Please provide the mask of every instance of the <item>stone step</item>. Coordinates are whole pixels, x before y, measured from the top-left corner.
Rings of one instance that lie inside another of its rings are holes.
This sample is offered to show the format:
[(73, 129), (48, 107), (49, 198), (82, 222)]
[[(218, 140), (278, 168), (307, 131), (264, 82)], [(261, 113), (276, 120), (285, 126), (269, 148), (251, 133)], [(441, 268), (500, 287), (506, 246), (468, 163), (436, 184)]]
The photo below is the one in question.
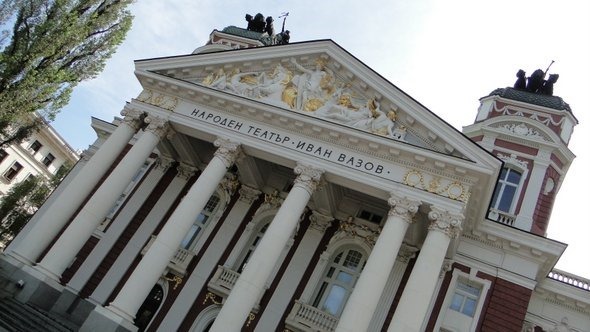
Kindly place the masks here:
[(72, 326), (68, 326), (68, 324), (59, 320), (59, 318), (54, 317), (43, 311), (27, 304), (23, 304), (11, 298), (0, 299), (0, 319), (8, 325), (13, 328), (13, 331), (22, 331), (31, 332), (35, 331), (44, 332), (69, 332), (77, 330)]

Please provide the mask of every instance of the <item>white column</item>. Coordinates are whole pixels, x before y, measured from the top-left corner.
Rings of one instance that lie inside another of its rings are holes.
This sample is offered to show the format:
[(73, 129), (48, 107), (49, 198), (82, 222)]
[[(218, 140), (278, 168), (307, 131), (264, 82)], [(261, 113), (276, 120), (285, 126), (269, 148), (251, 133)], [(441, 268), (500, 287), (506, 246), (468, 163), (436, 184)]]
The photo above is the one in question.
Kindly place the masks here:
[(394, 264), (409, 224), (413, 222), (413, 217), (422, 202), (399, 197), (392, 193), (388, 202), (391, 207), (385, 224), (367, 261), (350, 297), (347, 302), (337, 326), (336, 332), (347, 332), (366, 331), (370, 323), (388, 279)]
[(210, 331), (216, 332), (239, 331), (256, 302), (265, 290), (265, 284), (278, 260), (284, 247), (293, 233), (302, 214), (311, 196), (319, 183), (323, 171), (299, 164), (295, 168), (295, 173), (300, 175), (295, 180), (294, 185), (269, 226), (263, 237), (225, 302)]
[(265, 310), (256, 326), (256, 331), (274, 331), (280, 322), (284, 312), (288, 306), (295, 291), (304, 274), (307, 267), (322, 239), (327, 228), (332, 224), (333, 218), (322, 214), (318, 212), (313, 211), (310, 217), (310, 224), (297, 248), (295, 253), (291, 259), (285, 272), (267, 305)]
[(451, 239), (456, 238), (460, 233), (463, 216), (452, 214), (446, 211), (433, 207), (428, 216), (431, 221), (427, 235), (400, 300), (388, 329), (388, 332), (406, 331), (409, 332), (419, 332), (424, 319), (427, 313), (429, 304), (436, 286), (439, 274)]
[(120, 113), (125, 116), (117, 128), (101, 146), (87, 163), (53, 203), (48, 208), (44, 213), (41, 220), (30, 230), (18, 245), (11, 253), (14, 257), (28, 264), (32, 265), (51, 242), (90, 193), (134, 135), (140, 125), (140, 111), (125, 109)]
[(150, 122), (148, 127), (142, 135), (109, 176), (98, 189), (59, 238), (36, 268), (48, 276), (58, 281), (62, 273), (72, 261), (96, 228), (104, 219), (118, 198), (127, 186), (161, 139), (168, 132), (168, 123), (162, 119), (156, 118), (149, 118), (145, 120)]
[(177, 251), (184, 237), (189, 230), (196, 217), (203, 209), (225, 175), (228, 169), (234, 162), (240, 151), (239, 144), (225, 140), (218, 139), (214, 145), (219, 147), (214, 156), (172, 214), (154, 241), (117, 296), (107, 309), (132, 323), (136, 313), (154, 285), (162, 275), (171, 259)]
[(546, 150), (539, 150), (538, 154), (534, 160), (532, 169), (527, 186), (525, 193), (524, 191), (523, 201), (515, 221), (515, 227), (528, 231), (532, 230), (533, 218), (542, 188), (548, 167), (550, 163), (551, 152)]

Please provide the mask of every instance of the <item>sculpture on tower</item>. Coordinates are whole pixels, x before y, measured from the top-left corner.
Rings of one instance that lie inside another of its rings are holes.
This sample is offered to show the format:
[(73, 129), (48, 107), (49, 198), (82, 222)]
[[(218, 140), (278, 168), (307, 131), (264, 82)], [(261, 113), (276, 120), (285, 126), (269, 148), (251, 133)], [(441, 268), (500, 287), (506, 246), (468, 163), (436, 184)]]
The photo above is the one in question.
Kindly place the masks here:
[(274, 20), (272, 16), (269, 16), (265, 18), (263, 14), (258, 13), (254, 16), (246, 13), (245, 18), (248, 23), (247, 30), (257, 32), (262, 34), (260, 39), (265, 45), (288, 44), (290, 39), (290, 31), (285, 29), (285, 25), (286, 17), (290, 14), (287, 12), (282, 14), (278, 17), (283, 19), (282, 29), (280, 33), (275, 34), (274, 26), (273, 24)]
[(553, 61), (552, 61), (548, 68), (544, 71), (540, 69), (535, 70), (530, 77), (526, 78), (526, 72), (520, 68), (516, 75), (517, 79), (514, 85), (514, 89), (524, 91), (551, 96), (553, 95), (553, 87), (560, 75), (556, 74), (550, 74), (548, 79), (546, 81), (545, 78), (546, 74)]

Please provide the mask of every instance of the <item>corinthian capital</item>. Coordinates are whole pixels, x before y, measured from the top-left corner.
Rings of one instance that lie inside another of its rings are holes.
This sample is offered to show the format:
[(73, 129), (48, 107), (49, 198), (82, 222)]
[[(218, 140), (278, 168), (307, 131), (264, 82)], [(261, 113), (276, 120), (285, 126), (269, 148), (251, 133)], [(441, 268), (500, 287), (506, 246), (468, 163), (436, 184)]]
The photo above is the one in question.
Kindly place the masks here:
[(231, 167), (238, 157), (241, 152), (240, 145), (239, 143), (235, 142), (225, 139), (220, 138), (214, 141), (214, 146), (218, 148), (215, 152), (214, 156), (220, 159), (224, 164), (226, 168)]
[(122, 122), (133, 128), (135, 130), (137, 130), (142, 126), (145, 115), (144, 113), (138, 110), (129, 108), (124, 108), (120, 113), (123, 117), (123, 118)]
[(144, 121), (148, 124), (147, 128), (144, 130), (151, 132), (161, 139), (162, 138), (166, 136), (170, 131), (170, 129), (169, 122), (165, 119), (159, 117), (151, 116), (147, 116)]
[(418, 211), (421, 201), (416, 200), (412, 200), (406, 197), (397, 196), (397, 195), (391, 192), (388, 202), (391, 208), (388, 213), (389, 216), (397, 216), (409, 223), (412, 223), (414, 214)]
[(314, 193), (320, 183), (322, 175), (324, 172), (324, 170), (314, 168), (308, 165), (301, 164), (297, 164), (294, 171), (298, 176), (294, 182), (294, 186), (298, 186), (301, 187), (310, 193), (310, 195)]
[(429, 231), (441, 231), (452, 239), (456, 238), (460, 233), (462, 229), (461, 226), (464, 216), (460, 214), (454, 214), (442, 209), (432, 206), (428, 216), (431, 221), (429, 228), (428, 226)]

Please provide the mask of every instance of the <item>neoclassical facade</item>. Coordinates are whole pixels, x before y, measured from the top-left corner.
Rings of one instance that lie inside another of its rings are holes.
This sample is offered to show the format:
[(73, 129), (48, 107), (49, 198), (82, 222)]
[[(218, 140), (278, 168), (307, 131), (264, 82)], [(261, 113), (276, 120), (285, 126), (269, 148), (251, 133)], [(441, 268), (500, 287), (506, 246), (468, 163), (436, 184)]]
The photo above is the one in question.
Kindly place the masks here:
[(10, 271), (9, 280), (23, 282), (13, 297), (70, 320), (84, 331), (488, 331), (590, 331), (589, 281), (552, 269), (566, 245), (544, 237), (554, 197), (575, 155), (566, 147), (577, 120), (561, 98), (505, 88), (482, 98), (476, 121), (461, 133), (330, 40), (263, 47), (250, 33), (234, 27), (212, 33), (210, 42), (189, 55), (136, 61), (136, 74), (144, 90), (124, 107), (121, 118), (111, 123), (93, 119), (98, 140), (26, 228), (2, 256), (2, 267)]

